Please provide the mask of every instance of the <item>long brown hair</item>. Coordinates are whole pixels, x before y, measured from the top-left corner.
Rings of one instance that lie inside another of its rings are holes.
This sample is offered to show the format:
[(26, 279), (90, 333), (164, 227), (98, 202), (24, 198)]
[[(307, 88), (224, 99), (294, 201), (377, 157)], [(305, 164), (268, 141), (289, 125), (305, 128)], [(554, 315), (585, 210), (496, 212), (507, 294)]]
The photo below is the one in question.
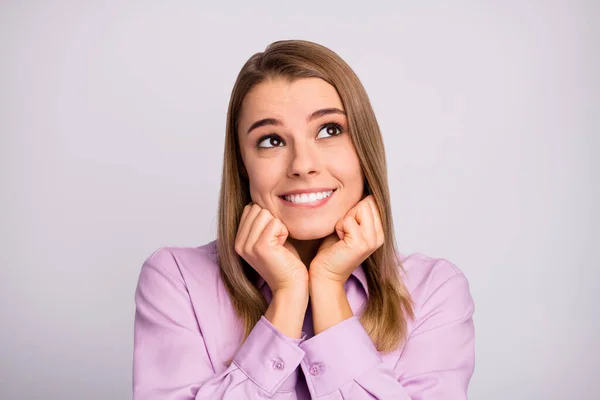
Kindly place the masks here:
[(349, 132), (358, 155), (364, 176), (366, 194), (373, 195), (380, 212), (385, 236), (385, 243), (363, 262), (369, 290), (368, 301), (359, 319), (380, 352), (391, 352), (405, 340), (407, 332), (407, 318), (414, 318), (412, 300), (400, 276), (401, 264), (396, 247), (390, 202), (384, 146), (380, 130), (366, 91), (353, 71), (336, 53), (321, 45), (312, 42), (299, 40), (286, 40), (272, 43), (263, 52), (254, 54), (241, 69), (233, 88), (228, 109), (224, 155), (218, 217), (217, 248), (221, 274), (235, 310), (244, 325), (244, 340), (269, 306), (255, 285), (257, 275), (253, 268), (235, 252), (234, 245), (239, 223), (244, 206), (250, 202), (249, 182), (240, 153), (237, 128), (244, 97), (254, 86), (267, 80), (280, 78), (290, 81), (305, 78), (320, 78), (332, 85), (338, 92), (347, 114)]

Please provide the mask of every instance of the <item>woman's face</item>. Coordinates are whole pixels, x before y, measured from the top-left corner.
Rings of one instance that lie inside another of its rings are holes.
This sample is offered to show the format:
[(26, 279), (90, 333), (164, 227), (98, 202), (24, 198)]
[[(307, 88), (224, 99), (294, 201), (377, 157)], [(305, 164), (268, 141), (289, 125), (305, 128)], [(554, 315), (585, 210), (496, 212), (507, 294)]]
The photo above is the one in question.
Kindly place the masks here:
[(249, 178), (251, 201), (267, 209), (287, 227), (291, 237), (300, 240), (320, 239), (334, 232), (335, 223), (362, 199), (364, 182), (359, 160), (348, 131), (347, 119), (340, 99), (334, 87), (319, 78), (305, 78), (289, 83), (282, 79), (266, 81), (254, 87), (244, 98), (238, 128), (238, 134), (242, 157)]

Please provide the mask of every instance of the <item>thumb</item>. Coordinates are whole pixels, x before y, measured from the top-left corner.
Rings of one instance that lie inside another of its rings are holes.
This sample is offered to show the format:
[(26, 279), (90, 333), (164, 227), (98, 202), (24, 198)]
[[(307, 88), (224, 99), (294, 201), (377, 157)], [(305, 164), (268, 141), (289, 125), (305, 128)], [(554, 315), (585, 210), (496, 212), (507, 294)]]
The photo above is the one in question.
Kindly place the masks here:
[(292, 253), (296, 258), (301, 259), (301, 258), (297, 250), (293, 244), (288, 241), (286, 241), (283, 245), (286, 249)]
[(280, 246), (284, 244), (287, 239), (288, 235), (288, 231), (284, 224), (277, 218), (273, 217), (269, 222), (264, 229), (262, 233), (263, 237), (267, 238), (270, 244), (276, 244)]
[(345, 236), (344, 226), (344, 222), (345, 218), (342, 218), (336, 223), (335, 228), (335, 232), (339, 238), (339, 240), (343, 240)]
[(283, 245), (285, 244), (288, 237), (289, 233), (285, 225), (278, 220), (277, 223), (277, 228), (278, 228), (277, 232), (277, 236), (279, 245)]

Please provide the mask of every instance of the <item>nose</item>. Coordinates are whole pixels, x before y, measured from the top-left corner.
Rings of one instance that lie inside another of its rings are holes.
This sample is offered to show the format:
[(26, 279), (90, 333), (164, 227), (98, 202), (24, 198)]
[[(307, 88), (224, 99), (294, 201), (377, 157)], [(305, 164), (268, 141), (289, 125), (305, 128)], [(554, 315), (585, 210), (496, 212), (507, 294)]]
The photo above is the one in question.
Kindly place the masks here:
[(289, 177), (306, 177), (320, 174), (319, 173), (319, 162), (317, 150), (314, 145), (314, 144), (309, 141), (304, 141), (301, 143), (295, 142), (292, 150), (290, 153), (290, 158), (288, 172)]

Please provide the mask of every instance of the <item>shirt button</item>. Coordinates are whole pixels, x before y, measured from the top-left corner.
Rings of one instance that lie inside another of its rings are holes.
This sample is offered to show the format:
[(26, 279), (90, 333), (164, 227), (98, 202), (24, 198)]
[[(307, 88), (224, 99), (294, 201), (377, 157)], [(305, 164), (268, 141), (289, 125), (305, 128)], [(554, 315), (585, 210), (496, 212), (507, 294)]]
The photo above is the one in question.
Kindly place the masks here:
[(316, 376), (320, 375), (320, 374), (322, 370), (322, 365), (320, 364), (314, 364), (310, 366), (309, 370), (311, 375)]
[(277, 371), (282, 371), (284, 368), (284, 362), (278, 359), (274, 360), (273, 361), (273, 369)]

